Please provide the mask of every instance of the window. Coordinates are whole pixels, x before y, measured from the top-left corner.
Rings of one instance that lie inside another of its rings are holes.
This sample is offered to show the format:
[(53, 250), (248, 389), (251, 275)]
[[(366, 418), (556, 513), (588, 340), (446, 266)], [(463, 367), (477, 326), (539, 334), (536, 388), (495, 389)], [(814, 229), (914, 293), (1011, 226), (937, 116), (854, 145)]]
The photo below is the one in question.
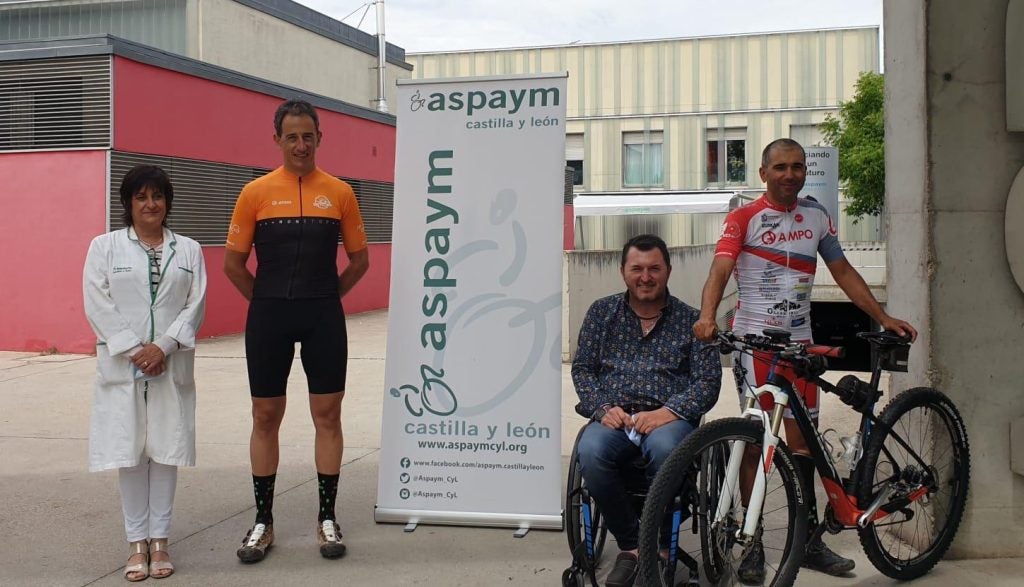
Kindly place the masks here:
[(818, 124), (792, 124), (790, 127), (790, 138), (797, 141), (804, 147), (820, 145), (823, 138)]
[(662, 154), (663, 135), (662, 131), (646, 131), (642, 132), (623, 132), (623, 187), (641, 187), (662, 186), (664, 181), (663, 159)]
[(82, 147), (107, 147), (110, 142), (110, 81), (111, 59), (107, 55), (95, 57), (43, 59), (32, 61), (12, 61), (0, 63), (0, 150), (60, 149)]
[(584, 182), (584, 135), (581, 133), (568, 133), (566, 137), (565, 150), (566, 148), (566, 166), (573, 168), (573, 173), (572, 184), (574, 188), (583, 186)]
[(709, 130), (707, 136), (706, 165), (707, 183), (729, 185), (746, 184), (746, 146), (745, 129)]

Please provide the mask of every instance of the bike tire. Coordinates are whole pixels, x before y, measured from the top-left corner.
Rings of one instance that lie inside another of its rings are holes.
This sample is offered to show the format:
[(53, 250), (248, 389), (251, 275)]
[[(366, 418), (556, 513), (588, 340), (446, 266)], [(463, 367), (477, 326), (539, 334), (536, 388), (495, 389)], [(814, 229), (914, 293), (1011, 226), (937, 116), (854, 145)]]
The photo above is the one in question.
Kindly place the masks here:
[[(712, 446), (706, 451), (706, 455), (697, 462), (698, 503), (699, 511), (708, 512), (710, 508), (717, 506), (721, 492), (721, 485), (725, 479), (725, 473), (728, 461), (728, 456), (720, 447)], [(726, 570), (724, 559), (714, 550), (713, 534), (707, 523), (698, 523), (698, 527), (701, 550), (704, 554), (702, 567), (705, 577), (713, 584), (718, 584)]]
[[(726, 462), (731, 442), (739, 440), (758, 445), (763, 441), (763, 427), (760, 422), (739, 418), (725, 418), (703, 425), (674, 450), (662, 466), (653, 482), (643, 510), (639, 538), (640, 563), (639, 584), (643, 586), (663, 586), (661, 566), (658, 561), (660, 527), (666, 508), (670, 507), (677, 495), (683, 496), (685, 503), (697, 504), (692, 514), (696, 516), (701, 538), (700, 554), (706, 578), (720, 585), (723, 574), (734, 573), (742, 556), (737, 557), (735, 552), (724, 553), (714, 544), (716, 540), (725, 540), (731, 533), (730, 529), (712, 527), (709, 521), (713, 519), (717, 500), (714, 495), (700, 496), (701, 476), (709, 471), (702, 464)], [(773, 530), (768, 539), (772, 541), (772, 553), (779, 553), (779, 561), (766, 565), (765, 585), (780, 587), (792, 585), (799, 570), (807, 529), (807, 512), (806, 493), (787, 447), (780, 440), (773, 457), (773, 473), (766, 494), (774, 494), (773, 502), (781, 501), (787, 509), (783, 514), (777, 514), (765, 506), (764, 515), (787, 522), (784, 527)], [(738, 585), (738, 577), (725, 578)]]
[[(896, 433), (924, 460), (930, 474), (936, 477), (937, 491), (897, 512), (870, 524), (858, 531), (861, 543), (870, 561), (883, 574), (899, 580), (915, 579), (925, 574), (943, 557), (953, 540), (962, 519), (967, 499), (970, 475), (969, 445), (963, 420), (955, 406), (943, 393), (931, 388), (920, 387), (905, 391), (896, 396), (882, 412), (867, 441), (863, 458), (859, 466), (857, 498), (861, 507), (866, 507), (874, 498), (880, 484), (894, 475), (902, 457), (916, 466), (916, 460), (911, 460), (905, 448), (897, 444), (891, 434)], [(922, 523), (934, 530), (931, 540), (922, 532)], [(929, 445), (918, 448), (912, 444), (917, 441)], [(884, 544), (889, 538), (893, 539), (888, 549)], [(904, 544), (907, 549), (907, 558), (902, 557)], [(912, 518), (907, 518), (905, 511), (913, 512)], [(889, 551), (893, 545), (897, 547), (896, 554)], [(913, 523), (913, 531), (904, 525)]]

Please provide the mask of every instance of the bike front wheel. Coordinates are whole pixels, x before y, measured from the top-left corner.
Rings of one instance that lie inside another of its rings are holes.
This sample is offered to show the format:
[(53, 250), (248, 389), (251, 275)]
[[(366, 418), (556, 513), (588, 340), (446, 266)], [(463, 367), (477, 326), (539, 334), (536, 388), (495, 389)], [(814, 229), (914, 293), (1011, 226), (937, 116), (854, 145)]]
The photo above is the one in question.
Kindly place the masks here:
[(915, 579), (929, 571), (943, 556), (952, 542), (962, 518), (966, 502), (970, 475), (969, 446), (962, 418), (953, 403), (939, 391), (924, 387), (908, 390), (896, 396), (882, 412), (868, 439), (859, 469), (858, 504), (864, 508), (884, 491), (890, 494), (882, 499), (892, 502), (925, 489), (925, 496), (909, 503), (898, 504), (890, 514), (877, 520), (859, 531), (860, 540), (869, 559), (878, 570), (887, 576), (901, 580)]
[[(678, 503), (692, 516), (697, 536), (679, 529), (679, 548), (699, 561), (705, 579), (713, 584), (740, 584), (740, 564), (761, 549), (764, 554), (764, 586), (785, 586), (793, 584), (802, 558), (804, 541), (807, 534), (807, 508), (805, 492), (788, 449), (782, 441), (777, 446), (772, 459), (773, 468), (767, 482), (760, 523), (754, 540), (737, 539), (745, 514), (741, 490), (742, 481), (731, 484), (726, 480), (726, 468), (733, 453), (745, 445), (744, 453), (752, 453), (756, 457), (743, 463), (741, 479), (753, 479), (764, 434), (762, 423), (740, 418), (726, 418), (703, 425), (673, 451), (655, 477), (644, 505), (639, 538), (641, 585), (664, 585), (658, 553), (664, 548), (659, 542), (667, 512)], [(716, 521), (716, 511), (726, 512), (724, 518)]]

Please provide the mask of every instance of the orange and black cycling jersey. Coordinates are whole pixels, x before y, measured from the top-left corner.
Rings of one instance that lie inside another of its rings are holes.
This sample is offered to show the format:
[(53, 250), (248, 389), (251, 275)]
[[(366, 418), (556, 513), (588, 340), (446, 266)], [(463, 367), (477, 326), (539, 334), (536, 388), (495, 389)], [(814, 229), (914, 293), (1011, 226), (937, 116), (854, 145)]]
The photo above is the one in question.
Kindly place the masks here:
[(233, 213), (226, 244), (228, 250), (246, 253), (255, 245), (257, 261), (253, 298), (308, 298), (337, 297), (339, 293), (337, 261), (339, 233), (347, 252), (352, 253), (366, 248), (367, 240), (356, 198), (350, 185), (317, 168), (306, 176), (300, 177), (281, 167), (247, 184), (240, 193)]

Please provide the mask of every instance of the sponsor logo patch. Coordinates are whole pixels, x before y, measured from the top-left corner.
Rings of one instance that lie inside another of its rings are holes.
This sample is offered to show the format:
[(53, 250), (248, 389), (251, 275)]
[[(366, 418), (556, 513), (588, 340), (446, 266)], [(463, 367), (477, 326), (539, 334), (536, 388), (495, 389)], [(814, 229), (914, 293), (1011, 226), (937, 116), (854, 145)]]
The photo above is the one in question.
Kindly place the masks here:
[(726, 221), (722, 227), (720, 238), (733, 238), (731, 239), (739, 238), (741, 234), (741, 230), (739, 224), (733, 221)]
[(761, 229), (776, 229), (780, 226), (781, 222), (781, 217), (778, 215), (770, 215), (766, 213), (761, 215)]
[(788, 300), (784, 300), (767, 309), (767, 313), (770, 315), (778, 315), (788, 313), (802, 308), (802, 305)]
[(327, 197), (322, 195), (318, 195), (313, 202), (313, 207), (320, 209), (330, 209), (333, 205)]

